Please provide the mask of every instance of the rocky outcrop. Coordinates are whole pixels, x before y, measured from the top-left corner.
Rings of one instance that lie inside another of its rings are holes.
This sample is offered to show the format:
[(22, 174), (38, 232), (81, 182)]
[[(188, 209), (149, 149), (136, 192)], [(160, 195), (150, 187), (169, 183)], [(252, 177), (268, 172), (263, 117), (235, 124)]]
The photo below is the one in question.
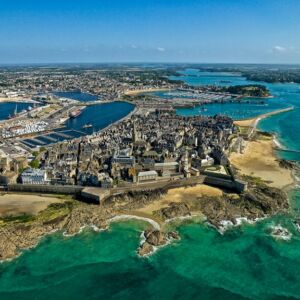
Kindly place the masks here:
[(165, 207), (156, 212), (156, 215), (160, 217), (164, 220), (171, 219), (179, 217), (190, 216), (191, 214), (189, 206), (185, 203), (181, 203), (171, 202), (168, 207)]
[(165, 233), (161, 231), (157, 230), (147, 230), (144, 232), (144, 236), (145, 240), (141, 245), (138, 250), (138, 254), (141, 256), (146, 256), (154, 252), (155, 247), (160, 247), (165, 245), (171, 241), (180, 239), (179, 235), (177, 232), (173, 231)]
[(159, 246), (163, 245), (167, 242), (167, 238), (166, 234), (158, 230), (147, 230), (144, 232), (144, 236), (146, 240), (146, 242), (153, 246)]
[(156, 189), (156, 190), (134, 191), (113, 196), (110, 197), (103, 205), (110, 208), (115, 209), (126, 211), (130, 211), (131, 210), (140, 208), (150, 203), (159, 199), (168, 191), (165, 189)]
[(146, 242), (145, 242), (139, 247), (138, 251), (138, 255), (143, 257), (144, 256), (150, 255), (154, 250), (153, 246)]
[[(99, 228), (107, 228), (106, 218), (112, 215), (111, 212), (94, 205), (81, 204), (69, 210), (68, 212), (53, 218), (49, 214), (49, 209), (47, 209), (32, 221), (25, 223), (20, 223), (20, 224), (13, 222), (0, 226), (0, 260), (12, 258), (18, 255), (22, 249), (30, 248), (36, 245), (42, 237), (54, 231), (61, 231), (71, 235), (79, 232), (82, 227), (91, 225), (96, 226)], [(57, 206), (55, 209), (59, 209)]]
[(283, 159), (278, 159), (279, 165), (282, 168), (292, 170), (299, 170), (300, 168), (299, 164), (297, 162)]
[[(95, 226), (99, 228), (107, 228), (107, 221), (121, 212), (133, 210), (143, 206), (160, 198), (165, 191), (161, 190), (154, 191), (130, 193), (124, 195), (116, 196), (112, 197), (109, 201), (100, 205), (90, 205), (73, 201), (68, 203), (51, 205), (37, 216), (27, 220), (23, 219), (18, 221), (14, 219), (0, 223), (0, 260), (11, 258), (19, 254), (21, 250), (35, 246), (42, 237), (51, 232), (59, 230), (68, 235), (72, 235), (78, 233), (83, 226)], [(234, 194), (224, 194), (220, 197), (209, 197), (201, 196), (195, 201), (188, 201), (188, 199), (181, 203), (172, 202), (168, 206), (161, 209), (156, 212), (157, 216), (164, 220), (181, 217), (190, 216), (192, 212), (200, 212), (205, 215), (210, 223), (219, 228), (221, 227), (224, 220), (227, 220), (234, 224), (237, 223), (237, 218), (247, 218), (251, 220), (268, 216), (287, 209), (289, 207), (287, 195), (279, 189), (270, 187), (265, 184), (252, 180), (247, 180), (249, 184), (248, 190), (240, 195)], [(156, 247), (163, 246), (171, 240), (180, 238), (176, 232), (164, 232), (157, 230), (147, 230), (144, 235), (145, 241), (137, 251), (142, 256), (152, 253)], [(299, 227), (300, 222), (297, 223)]]
[(254, 220), (258, 218), (261, 218), (272, 215), (289, 208), (288, 197), (284, 192), (276, 188), (270, 187), (263, 184), (256, 185), (250, 184), (248, 191), (239, 195), (224, 194), (223, 197), (205, 197), (199, 198), (199, 202), (197, 204), (197, 209), (201, 211), (207, 218), (207, 221), (218, 228), (222, 227), (222, 221), (227, 220), (233, 224), (237, 224), (237, 219), (242, 217), (250, 220)]

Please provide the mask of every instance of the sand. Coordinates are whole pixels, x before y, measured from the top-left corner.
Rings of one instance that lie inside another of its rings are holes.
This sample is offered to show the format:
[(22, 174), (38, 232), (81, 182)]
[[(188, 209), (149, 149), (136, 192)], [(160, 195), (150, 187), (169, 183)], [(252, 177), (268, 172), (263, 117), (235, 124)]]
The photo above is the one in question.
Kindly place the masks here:
[(251, 127), (249, 126), (253, 127), (256, 121), (256, 118), (252, 118), (254, 119), (248, 119), (236, 121), (234, 121), (234, 124), (238, 125), (236, 126), (247, 127)]
[(147, 215), (152, 215), (156, 211), (164, 207), (167, 207), (169, 203), (173, 202), (177, 202), (196, 201), (198, 197), (204, 196), (208, 196), (212, 197), (217, 196), (221, 196), (222, 192), (220, 189), (209, 186), (202, 184), (190, 187), (183, 187), (171, 189), (162, 197), (158, 200), (137, 210), (137, 212)]
[(62, 202), (63, 200), (47, 195), (43, 196), (39, 195), (23, 194), (0, 194), (0, 216), (22, 215), (23, 214), (35, 215), (42, 210), (46, 209), (49, 204), (54, 203)]
[(230, 154), (230, 160), (233, 165), (238, 168), (241, 174), (250, 175), (250, 176), (259, 177), (264, 180), (270, 183), (270, 186), (276, 187), (281, 189), (290, 185), (294, 182), (293, 176), (291, 170), (285, 169), (280, 167), (275, 155), (274, 150), (274, 143), (272, 139), (265, 139), (267, 140), (250, 141), (246, 142), (246, 146), (243, 154), (236, 153)]

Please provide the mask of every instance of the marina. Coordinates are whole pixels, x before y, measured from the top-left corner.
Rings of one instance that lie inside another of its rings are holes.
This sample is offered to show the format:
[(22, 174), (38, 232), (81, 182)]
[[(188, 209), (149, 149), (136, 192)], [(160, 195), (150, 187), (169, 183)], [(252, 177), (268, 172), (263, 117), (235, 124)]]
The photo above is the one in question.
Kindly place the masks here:
[(33, 148), (50, 144), (65, 140), (69, 140), (92, 133), (106, 127), (129, 114), (133, 110), (134, 106), (131, 104), (124, 102), (110, 102), (112, 103), (96, 104), (98, 105), (88, 106), (84, 109), (82, 109), (80, 114), (77, 117), (68, 119), (64, 125), (64, 127), (60, 129), (55, 129), (49, 133), (49, 131), (45, 134), (40, 134), (32, 138), (26, 138), (21, 141), (28, 147)]

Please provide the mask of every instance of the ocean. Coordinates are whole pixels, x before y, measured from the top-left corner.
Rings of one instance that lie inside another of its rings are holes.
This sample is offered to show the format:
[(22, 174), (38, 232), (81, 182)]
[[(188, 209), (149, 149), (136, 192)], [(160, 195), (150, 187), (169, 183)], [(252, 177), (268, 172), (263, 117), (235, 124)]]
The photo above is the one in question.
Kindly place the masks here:
[[(141, 299), (300, 299), (300, 274), (298, 268), (300, 264), (300, 234), (292, 221), (300, 215), (300, 190), (290, 191), (291, 211), (258, 222), (252, 225), (248, 224), (228, 230), (223, 236), (207, 224), (188, 221), (173, 225), (180, 233), (182, 239), (160, 249), (148, 258), (139, 258), (136, 254), (136, 250), (139, 245), (141, 231), (149, 227), (147, 223), (140, 221), (122, 221), (111, 224), (108, 231), (94, 232), (88, 229), (73, 237), (67, 238), (60, 233), (47, 236), (34, 248), (26, 251), (19, 257), (9, 262), (5, 262), (0, 265), (0, 299)], [(293, 105), (295, 110), (271, 117), (262, 121), (259, 125), (261, 129), (276, 133), (278, 140), (285, 149), (300, 150), (300, 84), (267, 84), (275, 98), (269, 101), (277, 105)], [(202, 73), (195, 70), (186, 70), (180, 78), (191, 84), (224, 83), (225, 77), (232, 84), (249, 83), (237, 74)], [(274, 239), (270, 234), (271, 227), (278, 225), (287, 228), (293, 235), (288, 241)], [(279, 155), (300, 161), (300, 157), (294, 152), (281, 151)], [(235, 112), (236, 108), (229, 108), (223, 105), (223, 110)], [(206, 111), (217, 109), (213, 106)]]

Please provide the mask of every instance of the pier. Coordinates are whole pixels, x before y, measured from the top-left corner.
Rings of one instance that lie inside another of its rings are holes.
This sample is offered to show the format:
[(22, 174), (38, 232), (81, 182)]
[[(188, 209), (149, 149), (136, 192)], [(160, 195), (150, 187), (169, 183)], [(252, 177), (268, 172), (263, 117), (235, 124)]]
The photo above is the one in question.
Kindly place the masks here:
[(268, 113), (266, 113), (255, 118), (253, 123), (249, 128), (248, 135), (247, 133), (248, 139), (251, 139), (257, 128), (258, 123), (263, 119), (279, 114), (287, 112), (294, 110), (294, 106), (292, 106), (290, 107), (278, 110), (273, 111)]
[(49, 142), (54, 142), (58, 141), (58, 140), (48, 135), (43, 135), (39, 137), (43, 137), (45, 139), (51, 141)]
[(70, 139), (73, 137), (62, 132), (54, 132), (52, 133), (58, 136), (63, 138)]

